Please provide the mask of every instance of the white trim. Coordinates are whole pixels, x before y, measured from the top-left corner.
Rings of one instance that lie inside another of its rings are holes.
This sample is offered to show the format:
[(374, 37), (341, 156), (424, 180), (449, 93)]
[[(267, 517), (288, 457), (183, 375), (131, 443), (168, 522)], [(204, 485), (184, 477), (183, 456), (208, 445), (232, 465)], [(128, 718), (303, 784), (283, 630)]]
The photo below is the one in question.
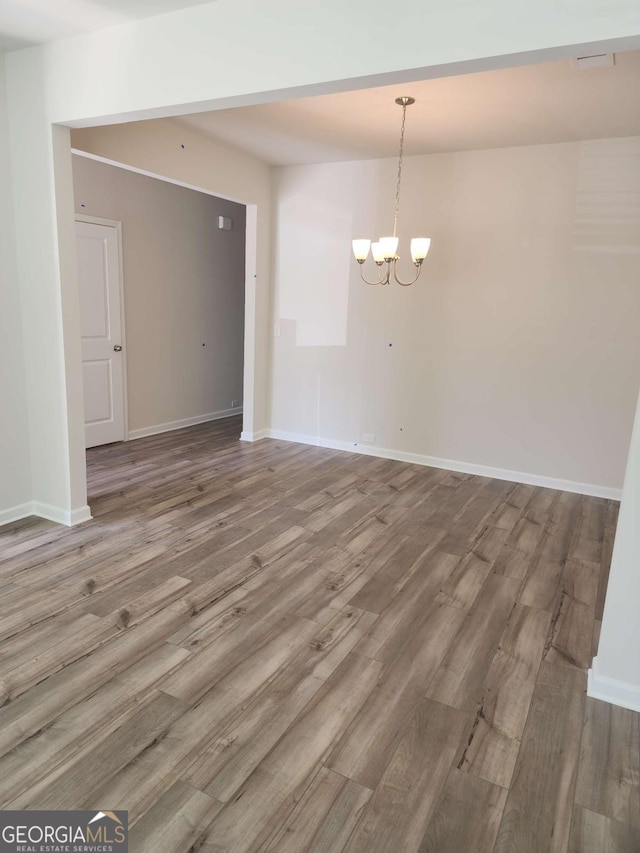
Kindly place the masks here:
[(597, 657), (593, 659), (592, 666), (588, 671), (587, 695), (592, 698), (601, 700), (633, 711), (640, 712), (640, 686), (601, 675), (597, 671)]
[(81, 213), (74, 213), (74, 220), (91, 224), (100, 225), (106, 227), (121, 228), (121, 223), (119, 220), (115, 220), (98, 217), (92, 215)]
[(130, 440), (151, 436), (200, 424), (241, 414), (243, 410), (242, 406), (229, 409), (174, 421), (129, 431), (128, 435)]
[(5, 510), (0, 512), (0, 526), (8, 524), (32, 516), (36, 516), (69, 527), (91, 520), (92, 516), (88, 505), (69, 511), (37, 501), (30, 501)]
[(0, 511), (0, 526), (9, 524), (27, 517), (34, 515), (33, 501), (30, 501), (25, 503)]
[(71, 147), (71, 154), (82, 157), (142, 175), (185, 188), (207, 195), (237, 203), (246, 206), (250, 204), (249, 202), (198, 186), (187, 183), (156, 172), (152, 172), (123, 162), (114, 160), (86, 151)]
[(85, 506), (71, 510), (67, 515), (69, 519), (69, 526), (75, 526), (85, 522), (90, 521), (93, 517), (89, 506), (85, 504)]
[(252, 432), (243, 430), (241, 433), (240, 439), (244, 441), (251, 442), (255, 442), (270, 437), (270, 431), (267, 429), (263, 429), (256, 432)]
[(122, 221), (102, 218), (86, 214), (75, 213), (74, 221), (114, 228), (117, 236), (118, 266), (120, 298), (120, 318), (122, 357), (123, 422), (123, 441), (129, 440), (128, 429), (128, 415), (127, 356), (125, 312), (124, 262), (123, 258)]
[(491, 478), (586, 495), (620, 501), (623, 490), (594, 484), (587, 484), (540, 475), (490, 467), (474, 463), (440, 458), (414, 453), (334, 440), (270, 429), (265, 432), (271, 438), (373, 456)]
[(35, 500), (32, 505), (32, 514), (36, 515), (40, 517), (69, 527), (78, 525), (92, 518), (90, 509), (88, 505), (71, 510), (66, 510), (44, 503)]

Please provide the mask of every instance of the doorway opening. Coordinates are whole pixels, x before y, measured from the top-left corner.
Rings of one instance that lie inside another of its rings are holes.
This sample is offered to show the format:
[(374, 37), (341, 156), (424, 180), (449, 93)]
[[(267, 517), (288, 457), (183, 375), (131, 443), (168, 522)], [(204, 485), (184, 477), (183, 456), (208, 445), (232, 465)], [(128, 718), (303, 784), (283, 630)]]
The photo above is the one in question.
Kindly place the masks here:
[(73, 167), (82, 336), (86, 447), (156, 434), (243, 413), (245, 286), (248, 236), (246, 204), (168, 179), (74, 149)]

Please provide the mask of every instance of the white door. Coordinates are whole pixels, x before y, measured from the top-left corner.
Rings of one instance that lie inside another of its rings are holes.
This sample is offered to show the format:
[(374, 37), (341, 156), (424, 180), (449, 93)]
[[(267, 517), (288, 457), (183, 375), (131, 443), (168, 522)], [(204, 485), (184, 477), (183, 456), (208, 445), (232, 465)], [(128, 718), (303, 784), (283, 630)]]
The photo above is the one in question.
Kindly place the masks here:
[(112, 226), (76, 220), (76, 227), (81, 323), (86, 448), (118, 441), (125, 439), (125, 404), (124, 363), (119, 250), (119, 230), (116, 223)]

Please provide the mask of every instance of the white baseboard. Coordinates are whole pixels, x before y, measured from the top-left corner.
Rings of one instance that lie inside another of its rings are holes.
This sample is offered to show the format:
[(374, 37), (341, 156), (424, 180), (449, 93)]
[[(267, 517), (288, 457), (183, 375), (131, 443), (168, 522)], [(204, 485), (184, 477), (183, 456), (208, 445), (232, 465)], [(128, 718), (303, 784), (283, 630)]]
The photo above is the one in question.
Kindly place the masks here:
[[(253, 442), (269, 438), (389, 459), (520, 483), (620, 501), (621, 489), (582, 483), (469, 463), (365, 445), (270, 429), (263, 429), (255, 432), (242, 431), (240, 438), (244, 441)], [(69, 511), (39, 502), (28, 502), (0, 511), (0, 526), (34, 515), (68, 526), (74, 526), (92, 518), (88, 505)], [(241, 407), (129, 432), (129, 438), (134, 439), (154, 435), (243, 413)], [(604, 694), (612, 691), (612, 695), (619, 689), (623, 691), (629, 689), (603, 677), (598, 678), (593, 675), (594, 690), (604, 691), (602, 696), (598, 693), (597, 697), (610, 701)], [(640, 710), (640, 697), (634, 700), (638, 705), (634, 710)], [(601, 682), (610, 686), (596, 687)]]
[(73, 510), (68, 514), (70, 522), (69, 526), (75, 526), (93, 519), (89, 505), (84, 505), (86, 506)]
[(598, 699), (633, 711), (640, 712), (640, 685), (624, 682), (601, 675), (598, 671), (598, 658), (593, 658), (592, 667), (588, 671), (587, 695), (592, 698)]
[(519, 483), (620, 501), (622, 490), (593, 484), (588, 484), (539, 475), (486, 466), (474, 463), (464, 462), (368, 445), (340, 441), (270, 429), (265, 432), (271, 438), (351, 452), (448, 470)]
[(77, 525), (92, 519), (91, 513), (88, 505), (71, 510), (66, 510), (44, 503), (38, 501), (34, 501), (32, 514), (69, 527)]
[(214, 412), (170, 422), (128, 431), (128, 440), (134, 440), (140, 438), (161, 434), (167, 432), (177, 430), (196, 425), (241, 414), (243, 410), (242, 406), (230, 409)]
[(33, 506), (33, 502), (30, 501), (25, 503), (8, 508), (4, 510), (0, 511), (0, 526), (8, 524), (20, 520), (29, 516), (34, 515)]
[(241, 433), (240, 439), (244, 441), (250, 442), (254, 442), (270, 437), (270, 431), (267, 429), (263, 429), (255, 432), (245, 431), (244, 429)]
[(0, 525), (8, 524), (31, 516), (35, 516), (71, 527), (92, 519), (90, 509), (87, 505), (70, 511), (37, 501), (31, 501), (0, 512)]

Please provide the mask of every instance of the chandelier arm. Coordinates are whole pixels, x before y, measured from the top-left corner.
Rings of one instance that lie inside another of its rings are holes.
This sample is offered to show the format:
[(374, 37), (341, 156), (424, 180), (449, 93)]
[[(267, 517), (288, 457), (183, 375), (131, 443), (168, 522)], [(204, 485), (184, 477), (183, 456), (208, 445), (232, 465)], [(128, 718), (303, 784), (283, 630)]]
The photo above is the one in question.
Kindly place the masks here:
[[(378, 281), (368, 281), (363, 274), (363, 264), (359, 264), (360, 272), (360, 276), (363, 282), (367, 284), (372, 286), (379, 285), (384, 285), (389, 283), (390, 276), (389, 275), (389, 266), (388, 264), (387, 272), (386, 276), (381, 276)], [(380, 273), (382, 272), (380, 269)]]
[(416, 268), (416, 273), (414, 278), (410, 281), (404, 281), (400, 279), (397, 273), (397, 258), (394, 262), (394, 267), (393, 272), (395, 281), (402, 286), (409, 286), (416, 282), (420, 275), (421, 274), (422, 264), (415, 264)]

